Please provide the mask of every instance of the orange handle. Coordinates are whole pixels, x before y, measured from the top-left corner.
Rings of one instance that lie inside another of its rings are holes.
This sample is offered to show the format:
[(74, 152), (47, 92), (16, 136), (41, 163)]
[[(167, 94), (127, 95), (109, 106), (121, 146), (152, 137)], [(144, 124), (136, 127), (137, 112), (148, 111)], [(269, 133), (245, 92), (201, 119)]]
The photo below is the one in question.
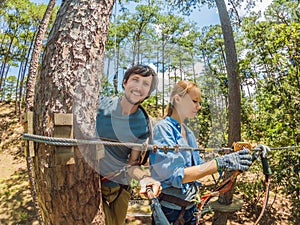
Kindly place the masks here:
[(243, 147), (245, 147), (249, 149), (251, 152), (252, 148), (252, 147), (250, 143), (248, 142), (235, 142), (232, 144), (234, 151), (238, 151), (243, 149)]

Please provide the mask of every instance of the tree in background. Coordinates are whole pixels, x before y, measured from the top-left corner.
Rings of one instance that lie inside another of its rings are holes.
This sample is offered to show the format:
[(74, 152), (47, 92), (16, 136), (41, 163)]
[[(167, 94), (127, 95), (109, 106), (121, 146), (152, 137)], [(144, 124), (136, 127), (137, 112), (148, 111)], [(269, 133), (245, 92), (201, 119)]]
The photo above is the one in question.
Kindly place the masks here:
[(241, 70), (246, 80), (251, 80), (255, 89), (253, 96), (255, 106), (251, 120), (254, 129), (246, 131), (246, 135), (256, 141), (266, 141), (274, 146), (279, 145), (288, 145), (299, 144), (300, 140), (299, 128), (300, 124), (300, 119), (298, 115), (300, 95), (298, 91), (300, 87), (299, 64), (299, 29), (300, 31), (299, 19), (296, 12), (300, 10), (298, 1), (282, 1), (278, 0), (271, 4), (266, 12), (267, 21), (258, 21), (258, 16), (254, 15), (245, 20), (243, 28), (243, 48), (246, 49), (245, 56), (241, 61)]
[[(40, 61), (40, 57), (43, 45), (43, 40), (44, 40), (49, 23), (56, 1), (57, 0), (50, 0), (36, 35), (34, 40), (33, 49), (30, 62), (29, 70), (27, 78), (25, 100), (26, 104), (25, 108), (25, 112), (32, 111), (34, 103), (34, 94), (37, 72), (38, 74), (38, 66)], [(34, 205), (36, 210), (38, 219), (40, 224), (41, 225), (43, 224), (41, 212), (38, 202), (36, 189), (35, 184), (32, 158), (28, 155), (26, 158), (27, 165), (30, 185), (31, 190), (31, 194), (33, 198)], [(30, 49), (27, 53), (31, 53)], [(21, 97), (20, 95), (20, 99), (22, 99)]]
[(36, 35), (33, 47), (33, 51), (31, 55), (30, 65), (28, 74), (27, 78), (26, 89), (26, 110), (32, 110), (33, 106), (34, 94), (34, 90), (36, 81), (36, 77), (38, 70), (38, 66), (40, 59), (41, 51), (43, 46), (43, 42), (48, 26), (54, 7), (55, 6), (56, 0), (50, 0), (45, 13), (42, 20)]
[(8, 76), (6, 80), (6, 84), (4, 88), (3, 87), (3, 91), (4, 93), (2, 97), (4, 98), (1, 100), (5, 99), (7, 101), (12, 101), (16, 99), (15, 93), (16, 94), (15, 90), (16, 88), (17, 78), (14, 76)]
[[(243, 57), (240, 63), (241, 71), (245, 81), (251, 81), (253, 93), (246, 101), (243, 111), (248, 112), (245, 117), (244, 124), (245, 129), (243, 135), (251, 140), (268, 143), (271, 146), (299, 146), (300, 140), (300, 119), (299, 115), (300, 107), (300, 95), (299, 91), (300, 87), (299, 64), (300, 40), (299, 1), (274, 0), (265, 13), (266, 21), (259, 20), (259, 15), (254, 14), (250, 17), (246, 18), (242, 27), (243, 35)], [(285, 151), (279, 151), (272, 154), (271, 166), (273, 171), (273, 179), (277, 185), (274, 193), (284, 193), (288, 195), (293, 207), (292, 214), (291, 223), (296, 224), (300, 223), (299, 219), (300, 195), (300, 189), (299, 185), (300, 175), (300, 158), (299, 149), (295, 148), (295, 150)]]
[[(46, 4), (37, 5), (27, 0), (9, 0), (4, 2), (3, 2), (1, 6), (3, 10), (0, 17), (0, 22), (3, 32), (0, 33), (0, 60), (1, 64), (0, 69), (0, 97), (2, 93), (2, 91), (6, 84), (6, 79), (10, 74), (13, 67), (16, 70), (15, 74), (11, 74), (17, 77), (15, 98), (16, 104), (16, 113), (20, 115), (22, 104), (24, 102), (23, 95), (25, 91), (24, 85), (27, 78), (26, 76), (28, 71), (29, 61), (33, 46), (35, 35), (46, 8)], [(52, 20), (50, 20), (50, 24), (52, 24)]]

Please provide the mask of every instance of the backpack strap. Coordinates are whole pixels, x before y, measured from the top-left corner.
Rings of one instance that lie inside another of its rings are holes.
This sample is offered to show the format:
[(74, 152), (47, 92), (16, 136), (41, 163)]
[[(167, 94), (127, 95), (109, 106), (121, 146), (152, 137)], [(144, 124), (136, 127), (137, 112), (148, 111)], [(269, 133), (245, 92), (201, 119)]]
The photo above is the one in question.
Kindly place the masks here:
[[(140, 105), (138, 107), (140, 108), (144, 115), (146, 119), (148, 126), (148, 128), (149, 136), (145, 142), (147, 144), (152, 143), (153, 137), (153, 121), (149, 116), (145, 109)], [(139, 165), (145, 165), (147, 163), (149, 156), (150, 152), (147, 148), (146, 150), (142, 151), (140, 156)]]

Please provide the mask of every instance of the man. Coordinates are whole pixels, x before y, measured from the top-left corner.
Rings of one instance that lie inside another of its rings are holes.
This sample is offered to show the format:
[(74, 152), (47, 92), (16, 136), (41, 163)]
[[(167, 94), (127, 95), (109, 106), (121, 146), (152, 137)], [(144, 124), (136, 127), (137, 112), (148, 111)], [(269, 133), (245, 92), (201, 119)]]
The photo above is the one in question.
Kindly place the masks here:
[(122, 225), (125, 221), (130, 195), (130, 189), (129, 185), (131, 178), (138, 180), (141, 186), (141, 193), (145, 193), (146, 186), (151, 186), (156, 197), (159, 193), (161, 188), (160, 183), (149, 176), (142, 170), (139, 164), (141, 155), (141, 148), (142, 144), (146, 143), (151, 133), (150, 122), (147, 114), (140, 105), (145, 99), (149, 97), (152, 91), (156, 89), (158, 80), (156, 72), (148, 66), (136, 65), (126, 71), (122, 83), (124, 94), (120, 97), (105, 97), (101, 96), (96, 122), (96, 130), (99, 137), (103, 140), (115, 142), (120, 142), (115, 145), (105, 145), (105, 156), (100, 161), (101, 186), (106, 224), (111, 225)]

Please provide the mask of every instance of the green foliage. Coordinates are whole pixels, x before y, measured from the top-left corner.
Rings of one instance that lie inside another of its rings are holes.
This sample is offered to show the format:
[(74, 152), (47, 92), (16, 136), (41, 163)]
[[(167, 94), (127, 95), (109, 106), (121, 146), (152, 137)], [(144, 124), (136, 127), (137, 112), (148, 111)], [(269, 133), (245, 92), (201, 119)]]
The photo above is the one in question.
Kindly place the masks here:
[[(0, 19), (1, 27), (0, 40), (0, 61), (1, 65), (0, 76), (0, 98), (10, 100), (12, 99), (17, 100), (19, 96), (22, 97), (22, 93), (17, 92), (24, 92), (23, 81), (26, 80), (26, 73), (28, 70), (30, 56), (36, 32), (44, 15), (47, 5), (45, 4), (39, 5), (35, 4), (28, 0), (9, 0), (0, 5), (5, 8), (1, 8)], [(14, 68), (19, 67), (18, 75), (14, 74), (14, 75), (19, 77), (16, 82), (20, 83), (12, 84), (12, 78), (7, 78), (10, 68)], [(52, 15), (52, 18), (49, 24), (49, 28), (52, 26), (54, 17), (57, 11), (57, 6)], [(13, 85), (18, 88), (15, 95), (13, 96), (11, 89)], [(4, 85), (10, 85), (7, 87)]]
[[(157, 66), (160, 73), (164, 72), (165, 84), (165, 97), (160, 90), (156, 96), (152, 96), (143, 103), (150, 116), (156, 119), (161, 119), (163, 110), (162, 104), (173, 83), (183, 78), (196, 81), (199, 85), (203, 96), (202, 107), (199, 113), (193, 120), (187, 121), (188, 126), (194, 131), (200, 145), (204, 147), (211, 147), (224, 146), (227, 142), (226, 132), (228, 128), (227, 116), (228, 104), (228, 80), (227, 76), (224, 49), (224, 41), (220, 25), (206, 27), (200, 32), (195, 24), (188, 23), (180, 16), (181, 12), (189, 13), (194, 9), (207, 4), (211, 7), (215, 5), (215, 0), (174, 1), (170, 0), (173, 6), (179, 7), (180, 13), (171, 10), (167, 12), (158, 10), (162, 8), (168, 8), (165, 1), (138, 2), (136, 9), (131, 11), (122, 7), (118, 14), (116, 23), (111, 23), (106, 49), (108, 61), (115, 59), (119, 68), (124, 70), (127, 66), (139, 62), (153, 63)], [(299, 145), (300, 141), (300, 94), (300, 67), (300, 46), (299, 1), (293, 0), (274, 0), (265, 14), (266, 21), (261, 20), (260, 15), (255, 13), (234, 24), (239, 61), (239, 71), (242, 89), (242, 136), (244, 140), (261, 143), (276, 147), (282, 146)], [(0, 35), (1, 44), (0, 55), (1, 67), (15, 66), (26, 61), (29, 48), (47, 5), (36, 5), (27, 0), (8, 0), (0, 3), (1, 14), (0, 19), (2, 31)], [(299, 151), (285, 151), (273, 154), (270, 160), (273, 172), (274, 185), (284, 186), (287, 193), (291, 195), (293, 200), (293, 218), (299, 218)], [(257, 191), (263, 192), (262, 178), (260, 165), (256, 165), (256, 170), (251, 171), (256, 177), (255, 181), (238, 184), (238, 188), (245, 194), (247, 201), (254, 205), (259, 197)], [(5, 78), (3, 68), (1, 76), (3, 88), (1, 94), (1, 99), (14, 100), (15, 96), (16, 79), (12, 77)], [(107, 95), (114, 95), (115, 91), (112, 83), (103, 77), (102, 84), (102, 94)], [(195, 65), (201, 61), (204, 71), (195, 71)], [(237, 6), (245, 1), (230, 1)], [(248, 1), (250, 7), (254, 6), (255, 1)]]
[(186, 15), (190, 15), (190, 13), (194, 10), (198, 8), (200, 8), (205, 4), (206, 4), (210, 7), (216, 6), (215, 5), (215, 1), (209, 0), (191, 0), (187, 1), (181, 0), (168, 0), (168, 1), (173, 8), (174, 9), (180, 11)]
[[(245, 56), (240, 62), (240, 66), (241, 76), (245, 85), (254, 90), (251, 94), (244, 94), (243, 105), (243, 138), (276, 147), (300, 145), (300, 120), (299, 113), (300, 109), (299, 80), (299, 46), (299, 35), (300, 30), (299, 17), (295, 16), (299, 11), (299, 1), (293, 1), (275, 0), (266, 12), (267, 21), (258, 21), (259, 16), (255, 15), (245, 19), (242, 28), (244, 32), (242, 36), (243, 40), (240, 47), (246, 49)], [(274, 152), (269, 160), (272, 171), (272, 191), (280, 190), (285, 196), (289, 196), (293, 208), (291, 220), (291, 224), (299, 224), (300, 191), (300, 156), (299, 149), (294, 150)], [(242, 192), (247, 193), (246, 186)], [(253, 193), (249, 192), (249, 199)]]
[(142, 105), (145, 109), (149, 115), (149, 116), (155, 120), (161, 119), (162, 117), (162, 105), (157, 104), (157, 101), (156, 96), (150, 96), (149, 98), (142, 103)]
[(15, 100), (16, 98), (15, 93), (16, 95), (16, 90), (17, 78), (14, 76), (9, 76), (6, 80), (6, 84), (3, 89), (3, 93), (4, 93), (2, 97), (3, 100), (10, 101)]
[(251, 177), (255, 177), (251, 181), (250, 183), (249, 180), (245, 181), (241, 181), (236, 183), (236, 191), (240, 193), (243, 193), (243, 198), (250, 206), (251, 207), (255, 207), (258, 205), (257, 204), (262, 196), (263, 193), (264, 195), (265, 189), (263, 177), (260, 172), (253, 173), (251, 170)]
[(200, 147), (200, 145), (207, 148), (208, 144), (212, 144), (211, 140), (208, 139), (210, 138), (209, 134), (211, 130), (211, 113), (209, 107), (209, 105), (206, 99), (202, 97), (201, 109), (196, 117), (192, 119), (187, 121), (187, 125), (194, 133), (198, 141)]
[[(245, 136), (253, 140), (265, 142), (272, 146), (297, 145), (300, 140), (299, 128), (300, 124), (298, 113), (300, 108), (299, 83), (299, 43), (300, 24), (296, 23), (293, 15), (298, 3), (295, 1), (275, 1), (266, 12), (269, 21), (257, 22), (258, 17), (254, 16), (246, 19), (243, 28), (245, 35), (243, 38), (247, 48), (246, 57), (240, 62), (240, 68), (246, 84), (256, 87), (256, 91), (253, 96), (256, 100), (252, 100), (252, 105), (246, 106), (252, 108), (251, 114), (247, 114), (250, 118), (244, 121), (245, 127), (248, 121), (253, 127), (245, 132)], [(282, 11), (283, 7), (286, 11)]]
[(114, 95), (114, 88), (112, 84), (108, 81), (106, 77), (102, 77), (101, 90), (101, 94), (105, 96), (110, 96)]

